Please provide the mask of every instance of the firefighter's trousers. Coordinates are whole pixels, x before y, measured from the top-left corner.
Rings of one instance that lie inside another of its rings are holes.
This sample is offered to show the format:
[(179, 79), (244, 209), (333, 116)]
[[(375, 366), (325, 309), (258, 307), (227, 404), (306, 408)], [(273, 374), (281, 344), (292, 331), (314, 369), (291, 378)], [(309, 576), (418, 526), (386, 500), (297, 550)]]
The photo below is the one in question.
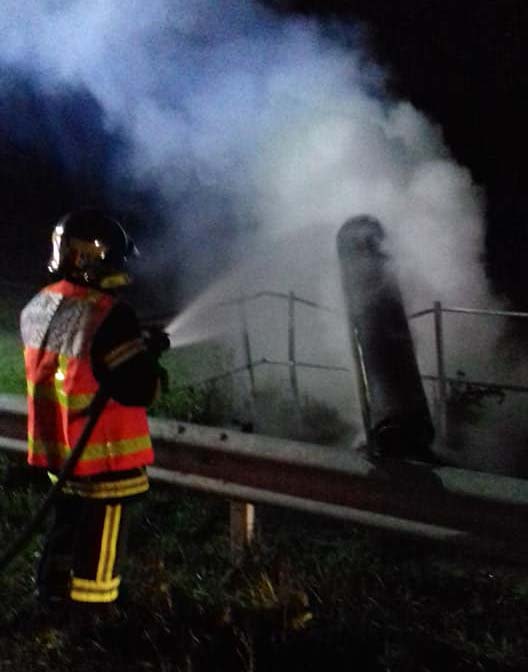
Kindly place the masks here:
[(127, 533), (130, 511), (134, 500), (99, 500), (74, 495), (62, 494), (55, 503), (54, 519), (46, 538), (37, 574), (37, 586), (39, 597), (43, 602), (51, 604), (57, 601), (68, 601), (97, 604), (110, 603), (119, 598), (120, 568), (126, 549)]

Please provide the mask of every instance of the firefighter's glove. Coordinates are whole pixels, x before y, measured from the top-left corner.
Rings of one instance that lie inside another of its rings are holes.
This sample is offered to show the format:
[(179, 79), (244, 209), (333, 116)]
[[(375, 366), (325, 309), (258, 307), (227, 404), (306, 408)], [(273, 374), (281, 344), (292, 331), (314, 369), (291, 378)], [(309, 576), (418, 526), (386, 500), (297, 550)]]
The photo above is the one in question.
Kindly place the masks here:
[(170, 348), (171, 343), (168, 334), (161, 329), (153, 327), (155, 328), (150, 328), (145, 331), (144, 337), (146, 345), (149, 351), (154, 357), (159, 358), (161, 354)]

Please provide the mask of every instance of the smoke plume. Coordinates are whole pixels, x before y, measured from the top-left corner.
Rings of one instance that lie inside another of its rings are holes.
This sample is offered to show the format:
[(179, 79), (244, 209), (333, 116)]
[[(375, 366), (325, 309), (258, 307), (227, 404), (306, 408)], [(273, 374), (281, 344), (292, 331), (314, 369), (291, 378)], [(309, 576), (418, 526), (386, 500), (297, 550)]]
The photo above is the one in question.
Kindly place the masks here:
[[(26, 68), (46, 92), (74, 86), (87, 89), (103, 107), (107, 127), (122, 132), (128, 141), (127, 161), (115, 163), (122, 179), (155, 188), (163, 201), (165, 217), (183, 243), (196, 257), (195, 266), (215, 263), (215, 257), (230, 256), (234, 237), (256, 229), (265, 236), (292, 234), (314, 226), (329, 233), (351, 214), (367, 210), (378, 216), (393, 233), (395, 248), (406, 272), (411, 269), (416, 283), (452, 297), (462, 283), (467, 297), (468, 280), (478, 296), (481, 273), (476, 261), (481, 241), (480, 207), (468, 173), (448, 159), (438, 130), (408, 104), (391, 102), (384, 97), (380, 72), (361, 49), (345, 48), (312, 20), (279, 17), (255, 3), (239, 0), (132, 0), (124, 4), (116, 0), (69, 0), (5, 0), (2, 4), (0, 58), (3, 64)], [(165, 249), (171, 252), (170, 235)]]
[[(153, 243), (150, 260), (158, 274), (164, 274), (164, 289), (177, 282), (192, 296), (196, 283), (208, 277), (214, 302), (257, 291), (293, 292), (329, 307), (342, 308), (335, 248), (335, 233), (348, 217), (366, 212), (380, 219), (387, 231), (387, 250), (393, 257), (410, 312), (430, 306), (433, 300), (485, 307), (490, 305), (480, 260), (483, 249), (482, 199), (467, 170), (454, 162), (443, 143), (441, 131), (408, 102), (391, 100), (384, 90), (383, 74), (362, 45), (361, 32), (353, 27), (337, 30), (308, 19), (279, 16), (251, 0), (63, 0), (3, 0), (0, 18), (0, 63), (26, 70), (46, 93), (74, 87), (89, 91), (103, 109), (106, 127), (126, 138), (126, 149), (115, 162), (116, 181), (156, 191), (164, 221), (163, 230), (148, 230)], [(299, 346), (299, 359), (340, 364), (348, 351), (344, 322), (300, 313), (298, 331), (311, 334)], [(286, 334), (279, 331), (279, 322), (259, 308), (252, 317), (262, 322), (253, 329), (258, 356), (285, 357)], [(237, 271), (215, 285), (217, 270), (226, 268), (226, 259)], [(457, 337), (456, 354), (462, 362), (468, 354), (467, 339)], [(209, 334), (213, 328), (207, 310), (197, 329)], [(494, 337), (481, 336), (479, 347), (490, 347)], [(330, 385), (334, 392), (344, 387), (343, 379)], [(426, 348), (420, 355), (426, 364), (431, 361)]]

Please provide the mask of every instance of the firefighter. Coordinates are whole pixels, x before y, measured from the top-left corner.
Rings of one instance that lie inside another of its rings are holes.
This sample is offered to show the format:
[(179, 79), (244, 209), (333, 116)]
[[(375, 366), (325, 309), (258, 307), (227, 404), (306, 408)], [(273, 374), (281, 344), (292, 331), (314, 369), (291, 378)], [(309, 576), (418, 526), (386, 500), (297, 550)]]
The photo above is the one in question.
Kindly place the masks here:
[(28, 462), (36, 468), (46, 470), (54, 480), (80, 435), (96, 391), (102, 385), (110, 396), (73, 472), (54, 504), (54, 520), (47, 534), (37, 573), (37, 595), (42, 604), (53, 609), (57, 605), (110, 605), (119, 597), (120, 567), (125, 552), (127, 523), (131, 505), (150, 488), (145, 466), (153, 462), (153, 453), (145, 409), (156, 397), (160, 379), (159, 355), (169, 344), (167, 336), (147, 339), (142, 333), (136, 314), (128, 304), (117, 298), (117, 289), (131, 282), (126, 263), (137, 250), (120, 224), (102, 211), (85, 209), (69, 213), (59, 220), (52, 233), (52, 252), (48, 268), (53, 280), (26, 305), (21, 314), (21, 326), (27, 382), (28, 410)]

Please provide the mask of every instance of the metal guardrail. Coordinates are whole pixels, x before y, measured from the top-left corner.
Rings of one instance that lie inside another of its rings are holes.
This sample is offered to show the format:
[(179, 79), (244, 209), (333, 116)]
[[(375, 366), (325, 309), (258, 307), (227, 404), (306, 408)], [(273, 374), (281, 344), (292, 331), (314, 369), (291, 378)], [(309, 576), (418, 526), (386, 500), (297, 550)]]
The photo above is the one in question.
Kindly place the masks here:
[[(528, 482), (503, 476), (394, 460), (374, 461), (353, 450), (326, 447), (168, 420), (149, 419), (156, 452), (156, 466), (150, 469), (151, 478), (173, 485), (213, 493), (241, 502), (265, 503), (352, 521), (356, 524), (473, 550), (489, 556), (528, 564)], [(2, 396), (0, 400), (0, 449), (21, 454), (25, 451), (26, 416), (24, 399)]]
[[(149, 470), (153, 479), (182, 487), (213, 493), (242, 502), (273, 504), (352, 521), (360, 525), (462, 547), (495, 557), (528, 564), (528, 481), (493, 474), (393, 460), (374, 461), (356, 451), (296, 442), (167, 420), (149, 419), (156, 452), (156, 466)], [(461, 382), (446, 375), (442, 314), (446, 312), (527, 318), (527, 313), (445, 307), (436, 301), (433, 308), (413, 314), (410, 318), (434, 314), (437, 352), (437, 375), (425, 374), (423, 378), (438, 383), (443, 414), (439, 422), (445, 422), (447, 385)], [(24, 398), (0, 394), (0, 450), (23, 454), (26, 449), (26, 404)], [(346, 367), (330, 367), (295, 361), (295, 327), (293, 307), (299, 297), (289, 294), (263, 292), (253, 297), (245, 297), (238, 303), (243, 308), (245, 299), (269, 295), (289, 300), (289, 362), (262, 359), (254, 363), (247, 347), (248, 363), (236, 371), (250, 370), (250, 376), (257, 365), (289, 366), (295, 375), (297, 366), (345, 371)], [(466, 384), (528, 393), (528, 387), (464, 380)], [(247, 324), (242, 313), (243, 333), (247, 333)], [(219, 379), (234, 373), (230, 371), (215, 377)], [(292, 388), (295, 392), (296, 379), (291, 377)], [(313, 307), (320, 308), (316, 303), (304, 301)]]
[(242, 295), (234, 299), (220, 303), (219, 305), (233, 305), (243, 303), (265, 297), (283, 299), (296, 302), (328, 312), (336, 314), (340, 312), (336, 309), (331, 308), (310, 300), (304, 298), (297, 295), (292, 292), (261, 291), (256, 293), (248, 295)]

